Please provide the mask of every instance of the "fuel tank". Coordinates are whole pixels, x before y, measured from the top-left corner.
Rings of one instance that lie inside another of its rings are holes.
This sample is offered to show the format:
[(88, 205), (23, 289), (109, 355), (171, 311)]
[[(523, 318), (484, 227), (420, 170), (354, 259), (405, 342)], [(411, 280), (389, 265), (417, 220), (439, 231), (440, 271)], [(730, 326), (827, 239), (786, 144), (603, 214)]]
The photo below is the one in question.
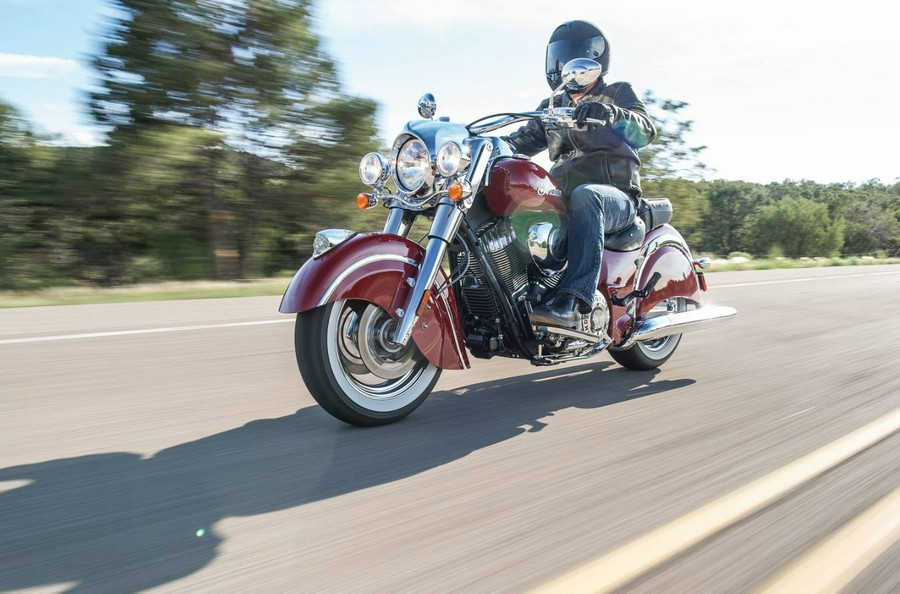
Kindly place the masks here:
[(496, 159), (490, 171), (489, 182), (483, 191), (490, 211), (497, 216), (508, 216), (520, 211), (543, 212), (552, 211), (561, 214), (565, 213), (562, 191), (549, 173), (538, 165), (526, 159), (510, 157)]

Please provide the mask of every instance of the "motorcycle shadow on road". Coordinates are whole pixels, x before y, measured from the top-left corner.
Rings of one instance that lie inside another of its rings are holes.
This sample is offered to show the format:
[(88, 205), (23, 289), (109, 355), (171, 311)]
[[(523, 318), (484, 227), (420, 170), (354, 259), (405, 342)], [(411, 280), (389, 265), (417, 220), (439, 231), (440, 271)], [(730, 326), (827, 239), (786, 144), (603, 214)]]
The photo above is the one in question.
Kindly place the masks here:
[(286, 509), (401, 480), (440, 466), (529, 431), (545, 428), (543, 419), (566, 408), (593, 409), (690, 385), (694, 380), (655, 380), (658, 371), (634, 373), (601, 362), (474, 384), (461, 389), (435, 393), (412, 417), (398, 424), (371, 429), (355, 429), (335, 421), (317, 407), (304, 408), (286, 417), (254, 421), (238, 428), (165, 449), (148, 458), (125, 452), (61, 459), (0, 470), (0, 481), (29, 481), (23, 485), (0, 493), (0, 590), (7, 591), (53, 584), (70, 584), (70, 591), (135, 591), (166, 584), (202, 569), (216, 557), (222, 538), (216, 531), (216, 523), (224, 518), (256, 515)]

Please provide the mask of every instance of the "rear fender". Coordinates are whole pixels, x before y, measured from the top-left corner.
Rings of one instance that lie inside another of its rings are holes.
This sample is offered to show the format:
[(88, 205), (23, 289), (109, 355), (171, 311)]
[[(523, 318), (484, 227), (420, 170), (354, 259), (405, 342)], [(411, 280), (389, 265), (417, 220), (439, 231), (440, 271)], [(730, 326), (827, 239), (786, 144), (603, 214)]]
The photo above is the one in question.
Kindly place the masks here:
[(645, 240), (647, 251), (637, 275), (637, 288), (644, 288), (654, 273), (659, 273), (661, 277), (647, 297), (638, 301), (636, 314), (639, 318), (646, 314), (661, 302), (674, 297), (683, 297), (702, 307), (702, 295), (689, 247), (677, 230), (667, 224), (656, 228), (648, 234)]
[[(404, 307), (411, 288), (408, 279), (415, 279), (424, 254), (424, 248), (401, 236), (379, 233), (356, 235), (332, 248), (317, 258), (310, 258), (294, 276), (284, 295), (279, 309), (280, 313), (300, 313), (340, 300), (351, 299), (374, 303), (389, 313), (396, 320), (400, 320), (396, 309)], [(447, 277), (441, 269), (431, 296), (421, 312), (411, 336), (425, 357), (440, 369), (464, 369), (470, 366), (465, 350), (458, 311), (452, 291), (445, 289), (439, 296), (435, 288), (446, 285)]]

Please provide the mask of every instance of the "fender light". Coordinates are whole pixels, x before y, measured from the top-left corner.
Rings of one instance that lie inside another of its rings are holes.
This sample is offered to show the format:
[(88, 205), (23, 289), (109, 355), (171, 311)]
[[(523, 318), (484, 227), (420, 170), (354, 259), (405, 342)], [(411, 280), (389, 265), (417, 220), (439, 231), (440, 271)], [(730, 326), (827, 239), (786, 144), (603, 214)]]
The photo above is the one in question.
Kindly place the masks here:
[(313, 259), (317, 258), (332, 248), (352, 237), (357, 233), (344, 229), (328, 229), (320, 231), (316, 234), (313, 244)]
[(367, 193), (359, 193), (356, 200), (357, 206), (360, 210), (367, 210), (372, 208), (377, 205), (378, 200), (373, 194)]

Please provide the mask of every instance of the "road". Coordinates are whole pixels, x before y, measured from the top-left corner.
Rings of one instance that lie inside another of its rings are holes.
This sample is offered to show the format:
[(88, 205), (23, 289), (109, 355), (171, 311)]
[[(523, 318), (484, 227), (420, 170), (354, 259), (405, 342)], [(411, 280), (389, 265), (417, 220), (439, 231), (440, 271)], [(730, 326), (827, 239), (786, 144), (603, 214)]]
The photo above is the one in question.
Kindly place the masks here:
[(684, 337), (677, 353), (661, 370), (638, 373), (619, 368), (608, 356), (546, 369), (508, 360), (477, 361), (469, 372), (446, 372), (429, 400), (404, 422), (370, 430), (341, 425), (319, 409), (303, 386), (294, 361), (291, 322), (280, 324), (276, 297), (1, 310), (0, 319), (0, 591), (367, 591), (520, 591), (558, 583), (645, 536), (654, 546), (637, 546), (639, 573), (614, 587), (624, 591), (745, 591), (811, 566), (808, 558), (827, 545), (868, 552), (854, 562), (842, 554), (830, 565), (844, 570), (848, 591), (887, 592), (900, 589), (900, 550), (894, 530), (877, 540), (869, 526), (896, 524), (892, 495), (900, 485), (900, 433), (888, 430), (842, 462), (826, 465), (801, 484), (662, 557), (656, 550), (665, 527), (700, 518), (717, 500), (733, 507), (733, 494), (757, 480), (769, 484), (780, 470), (900, 409), (900, 374), (898, 370), (900, 266), (710, 273), (709, 301), (737, 307), (736, 322)]

